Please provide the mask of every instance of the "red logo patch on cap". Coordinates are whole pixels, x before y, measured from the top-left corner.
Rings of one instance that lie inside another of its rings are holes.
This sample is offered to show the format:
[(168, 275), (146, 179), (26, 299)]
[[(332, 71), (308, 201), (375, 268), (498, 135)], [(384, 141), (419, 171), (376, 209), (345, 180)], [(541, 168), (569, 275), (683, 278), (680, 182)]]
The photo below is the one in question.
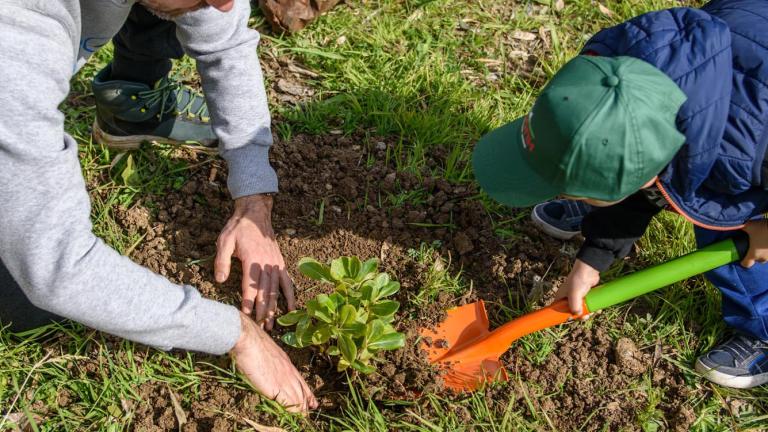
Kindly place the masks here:
[(530, 112), (523, 120), (522, 128), (521, 129), (522, 141), (525, 148), (530, 152), (534, 151), (535, 147), (534, 138), (535, 138), (530, 126), (531, 121), (533, 116), (533, 112)]

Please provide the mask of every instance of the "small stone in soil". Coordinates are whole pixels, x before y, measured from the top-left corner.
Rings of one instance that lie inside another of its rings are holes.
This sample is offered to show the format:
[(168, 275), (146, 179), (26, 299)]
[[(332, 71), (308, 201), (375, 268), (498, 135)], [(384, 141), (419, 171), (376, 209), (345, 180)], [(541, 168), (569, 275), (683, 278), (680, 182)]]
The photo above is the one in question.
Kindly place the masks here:
[(459, 232), (454, 238), (454, 243), (456, 248), (459, 253), (463, 255), (469, 253), (474, 249), (474, 245), (467, 234), (463, 232)]

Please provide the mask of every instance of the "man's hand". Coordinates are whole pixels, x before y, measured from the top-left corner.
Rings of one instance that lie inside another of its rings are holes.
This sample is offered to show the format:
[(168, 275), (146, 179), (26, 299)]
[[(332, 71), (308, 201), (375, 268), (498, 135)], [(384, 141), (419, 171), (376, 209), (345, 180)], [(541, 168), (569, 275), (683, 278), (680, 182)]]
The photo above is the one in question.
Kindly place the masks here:
[(751, 221), (747, 222), (743, 229), (749, 236), (749, 250), (741, 262), (741, 265), (746, 268), (752, 267), (756, 262), (763, 263), (768, 262), (768, 221), (762, 220), (758, 221)]
[(229, 277), (232, 256), (239, 258), (243, 267), (242, 288), (242, 300), (241, 311), (250, 316), (256, 310), (255, 319), (264, 328), (271, 330), (273, 326), (277, 305), (278, 292), (281, 287), (289, 310), (295, 309), (294, 288), (275, 237), (271, 224), (272, 197), (264, 195), (252, 195), (236, 199), (234, 213), (222, 231), (217, 241), (217, 253), (214, 264), (216, 282), (223, 283)]
[(285, 406), (289, 411), (298, 412), (306, 412), (310, 409), (317, 408), (318, 402), (310, 389), (298, 371), (293, 365), (288, 357), (262, 329), (251, 319), (246, 314), (240, 313), (242, 329), (240, 337), (237, 343), (230, 353), (234, 357), (238, 368), (255, 388), (265, 396)]
[[(581, 315), (583, 312), (583, 300), (591, 288), (598, 284), (600, 280), (600, 275), (598, 271), (581, 260), (577, 259), (565, 282), (559, 288), (555, 295), (555, 299), (567, 297), (571, 312), (576, 315)], [(590, 315), (585, 315), (580, 319), (588, 319)]]

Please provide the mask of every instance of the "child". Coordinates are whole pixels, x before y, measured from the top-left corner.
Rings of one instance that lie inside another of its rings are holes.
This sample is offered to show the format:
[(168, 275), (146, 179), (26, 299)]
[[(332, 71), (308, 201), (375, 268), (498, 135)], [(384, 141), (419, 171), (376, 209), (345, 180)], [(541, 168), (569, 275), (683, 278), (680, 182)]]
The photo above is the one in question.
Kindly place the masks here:
[(581, 55), (570, 61), (552, 78), (526, 116), (489, 133), (479, 143), (472, 158), (476, 176), (482, 187), (497, 201), (520, 208), (556, 198), (566, 198), (537, 206), (532, 218), (549, 233), (564, 239), (581, 230), (586, 240), (568, 277), (557, 295), (568, 298), (573, 313), (581, 314), (582, 299), (613, 261), (624, 257), (642, 235), (653, 216), (665, 207), (677, 212), (694, 224), (699, 248), (743, 230), (749, 235), (750, 249), (743, 261), (708, 272), (707, 278), (723, 292), (723, 317), (735, 334), (698, 359), (695, 368), (713, 382), (730, 387), (747, 388), (768, 383), (768, 264), (768, 199), (768, 32), (768, 2), (753, 0), (716, 0), (699, 9), (677, 8), (648, 13), (598, 33), (587, 44)]

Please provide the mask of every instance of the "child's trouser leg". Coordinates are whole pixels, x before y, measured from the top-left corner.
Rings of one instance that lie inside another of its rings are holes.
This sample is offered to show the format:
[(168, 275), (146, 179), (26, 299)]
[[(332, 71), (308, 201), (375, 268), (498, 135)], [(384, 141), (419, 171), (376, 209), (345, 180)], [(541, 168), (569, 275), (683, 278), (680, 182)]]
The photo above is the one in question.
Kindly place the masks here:
[[(762, 264), (758, 263), (748, 269), (736, 262), (705, 273), (706, 277), (722, 292), (722, 311), (725, 322), (735, 330), (768, 342), (768, 264)], [(698, 247), (702, 247), (712, 243), (732, 236), (734, 232), (725, 232), (711, 231), (696, 227), (695, 232)]]

